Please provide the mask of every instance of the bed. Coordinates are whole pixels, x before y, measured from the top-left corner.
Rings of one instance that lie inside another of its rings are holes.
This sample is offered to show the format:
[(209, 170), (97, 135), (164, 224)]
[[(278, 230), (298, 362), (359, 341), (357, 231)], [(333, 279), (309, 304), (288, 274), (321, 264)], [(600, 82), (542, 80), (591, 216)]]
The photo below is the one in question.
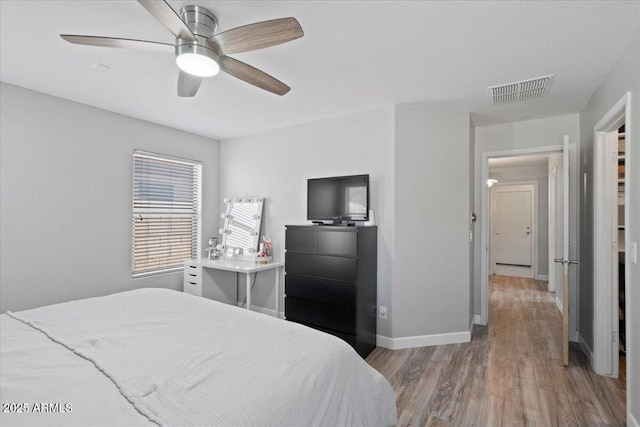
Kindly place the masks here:
[(393, 425), (397, 422), (394, 392), (385, 378), (361, 359), (352, 348), (338, 338), (294, 323), (172, 290), (148, 288), (0, 315), (0, 393), (3, 406), (0, 421), (1, 425), (107, 425), (111, 426), (256, 425), (300, 426), (307, 425)]

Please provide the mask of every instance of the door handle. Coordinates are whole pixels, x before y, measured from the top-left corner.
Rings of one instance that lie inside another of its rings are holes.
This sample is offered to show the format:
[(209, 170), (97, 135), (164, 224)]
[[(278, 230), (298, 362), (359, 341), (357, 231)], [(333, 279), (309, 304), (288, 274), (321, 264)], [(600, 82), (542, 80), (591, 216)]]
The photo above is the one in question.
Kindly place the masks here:
[(569, 260), (562, 258), (563, 259), (557, 258), (553, 260), (555, 261), (554, 262), (563, 264), (564, 265), (574, 264), (578, 264), (578, 261), (576, 260)]

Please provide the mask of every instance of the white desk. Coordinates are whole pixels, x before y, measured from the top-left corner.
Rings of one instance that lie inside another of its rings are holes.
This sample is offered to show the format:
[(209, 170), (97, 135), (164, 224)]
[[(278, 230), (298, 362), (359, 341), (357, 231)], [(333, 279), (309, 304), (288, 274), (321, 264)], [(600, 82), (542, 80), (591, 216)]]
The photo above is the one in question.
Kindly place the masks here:
[(280, 276), (284, 263), (279, 261), (272, 261), (266, 264), (261, 264), (251, 261), (240, 261), (224, 259), (212, 260), (205, 258), (200, 258), (202, 259), (186, 261), (184, 269), (184, 291), (198, 296), (202, 296), (203, 275), (202, 268), (227, 271), (246, 274), (246, 308), (251, 309), (251, 274), (272, 269), (276, 269), (275, 276), (275, 307), (276, 317), (279, 317), (280, 287)]

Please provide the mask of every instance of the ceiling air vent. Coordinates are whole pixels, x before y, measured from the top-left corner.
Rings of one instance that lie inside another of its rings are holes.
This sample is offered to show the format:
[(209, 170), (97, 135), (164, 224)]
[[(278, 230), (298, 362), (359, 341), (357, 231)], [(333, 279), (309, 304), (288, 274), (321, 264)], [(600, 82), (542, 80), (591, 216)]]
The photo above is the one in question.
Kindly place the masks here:
[(492, 100), (492, 105), (528, 100), (545, 96), (553, 75), (548, 75), (532, 79), (489, 87), (488, 90)]

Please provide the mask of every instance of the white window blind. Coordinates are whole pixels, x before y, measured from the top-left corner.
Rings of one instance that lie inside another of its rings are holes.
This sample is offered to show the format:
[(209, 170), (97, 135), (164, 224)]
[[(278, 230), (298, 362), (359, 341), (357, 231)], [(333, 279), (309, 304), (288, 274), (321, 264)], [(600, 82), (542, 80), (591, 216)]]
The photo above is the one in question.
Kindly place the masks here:
[(201, 182), (201, 163), (136, 150), (134, 154), (133, 177), (132, 258), (133, 276), (162, 272), (182, 267), (185, 260), (197, 258), (200, 250)]

